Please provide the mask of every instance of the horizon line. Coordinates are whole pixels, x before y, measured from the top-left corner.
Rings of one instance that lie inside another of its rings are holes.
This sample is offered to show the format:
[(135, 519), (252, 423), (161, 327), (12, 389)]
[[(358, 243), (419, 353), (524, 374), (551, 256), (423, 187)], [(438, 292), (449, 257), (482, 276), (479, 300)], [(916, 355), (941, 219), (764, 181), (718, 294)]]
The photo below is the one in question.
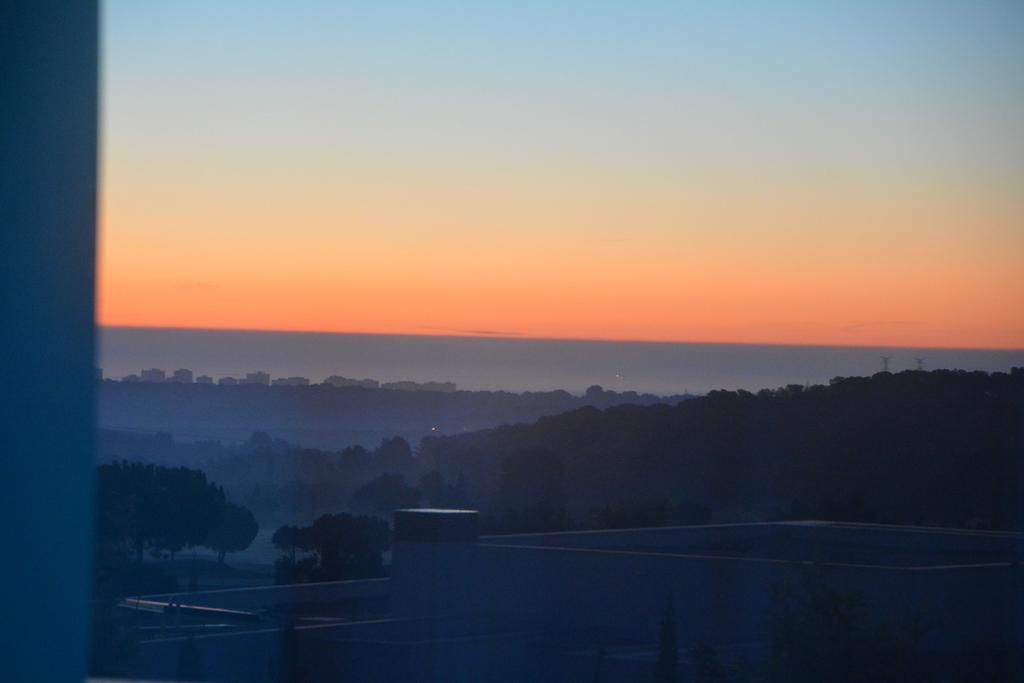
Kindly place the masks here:
[(97, 322), (96, 328), (140, 330), (231, 332), (360, 336), (425, 338), (442, 339), (467, 339), (517, 341), (585, 342), (609, 344), (754, 346), (854, 349), (909, 349), (943, 351), (1023, 352), (1024, 347), (998, 346), (938, 346), (898, 344), (883, 345), (877, 344), (847, 344), (801, 343), (708, 340), (623, 339), (602, 337), (543, 336), (509, 333), (481, 334), (453, 332), (449, 334), (406, 332), (380, 332), (329, 330), (181, 326), (108, 324)]

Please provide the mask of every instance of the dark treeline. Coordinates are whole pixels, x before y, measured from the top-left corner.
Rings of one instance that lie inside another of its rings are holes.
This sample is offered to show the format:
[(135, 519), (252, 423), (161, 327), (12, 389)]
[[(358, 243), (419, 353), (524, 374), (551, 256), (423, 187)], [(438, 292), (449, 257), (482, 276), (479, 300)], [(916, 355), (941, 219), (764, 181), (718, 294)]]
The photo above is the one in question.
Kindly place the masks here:
[(1020, 528), (1024, 413), (1024, 369), (1004, 373), (946, 371), (881, 373), (869, 378), (837, 378), (827, 386), (793, 386), (756, 393), (720, 391), (673, 406), (620, 406), (602, 410), (587, 408), (524, 425), (506, 426), (465, 435), (424, 439), (419, 449), (423, 469), (437, 470), (444, 481), (457, 482), (473, 503), (494, 516), (521, 509), (543, 512), (537, 526), (565, 524), (565, 517), (589, 519), (594, 510), (607, 510), (610, 518), (635, 515), (637, 504), (648, 509), (647, 519), (728, 521), (797, 518), (945, 525), (1003, 529)]
[(378, 577), (384, 574), (382, 554), (390, 547), (390, 528), (388, 522), (378, 517), (341, 514), (323, 514), (307, 527), (288, 525), (278, 528), (272, 539), (274, 546), (285, 553), (275, 562), (275, 582), (284, 584), (317, 581), (341, 580)]
[(275, 387), (259, 385), (228, 386), (164, 383), (133, 383), (106, 381), (99, 384), (99, 424), (106, 427), (170, 433), (181, 439), (215, 439), (241, 442), (256, 430), (308, 447), (335, 449), (353, 445), (371, 447), (386, 437), (398, 435), (414, 442), (436, 429), (445, 434), (455, 434), (510, 423), (531, 422), (544, 415), (554, 415), (586, 406), (607, 407), (624, 403), (648, 405), (660, 402), (677, 402), (687, 396), (660, 397), (632, 392), (612, 392), (593, 386), (581, 397), (562, 391), (516, 393), (501, 391), (405, 391), (324, 385)]
[(357, 446), (335, 451), (304, 449), (261, 433), (234, 447), (214, 442), (182, 443), (168, 437), (102, 432), (100, 452), (106, 457), (195, 465), (222, 484), (232, 499), (253, 510), (264, 528), (311, 522), (324, 513), (350, 512), (388, 517), (392, 509), (417, 505), (479, 508), (486, 533), (503, 533), (795, 518), (1006, 528), (1020, 528), (1024, 370), (1008, 373), (910, 372), (833, 380), (828, 386), (793, 386), (756, 393), (720, 391), (673, 405), (586, 408), (524, 424), (450, 437), (427, 437), (415, 452), (403, 438), (386, 439), (373, 451)]
[[(394, 492), (395, 485), (404, 486), (406, 480), (416, 483), (419, 462), (408, 442), (400, 437), (385, 438), (374, 450), (355, 445), (334, 452), (302, 448), (258, 431), (242, 444), (226, 445), (216, 441), (180, 442), (166, 434), (150, 435), (100, 430), (99, 451), (101, 463), (127, 459), (170, 466), (182, 464), (198, 469), (223, 486), (229, 497), (253, 511), (264, 528), (300, 522), (310, 522), (322, 514), (348, 510), (389, 515), (391, 499), (414, 505), (419, 499), (418, 489), (414, 500)], [(371, 483), (366, 493), (360, 490)]]
[[(204, 547), (216, 552), (221, 566), (227, 554), (247, 549), (260, 529), (250, 510), (229, 501), (223, 489), (199, 470), (183, 467), (166, 467), (150, 463), (117, 461), (98, 466), (96, 472), (96, 532), (93, 562), (93, 591), (89, 672), (94, 675), (125, 676), (129, 674), (138, 638), (131, 621), (119, 616), (115, 606), (125, 596), (178, 591), (184, 588), (173, 574), (174, 555), (184, 550)], [(199, 590), (199, 565), (194, 556), (189, 563), (190, 571), (189, 591)]]
[[(93, 638), (90, 647), (90, 671), (98, 675), (126, 675), (138, 637), (131, 619), (120, 618), (115, 607), (125, 596), (200, 590), (200, 579), (239, 577), (239, 570), (224, 565), (226, 554), (246, 550), (259, 533), (259, 524), (250, 510), (229, 500), (223, 488), (196, 469), (121, 460), (97, 466), (96, 536), (94, 562), (92, 618)], [(379, 516), (359, 516), (342, 513), (321, 515), (308, 526), (284, 525), (273, 534), (272, 542), (283, 554), (274, 565), (274, 579), (279, 583), (289, 583), (379, 577), (385, 574), (383, 554), (390, 546), (390, 525)], [(196, 556), (175, 562), (177, 552), (203, 547), (217, 552), (219, 562), (199, 561)], [(184, 585), (177, 574), (181, 563), (188, 567), (188, 583)], [(384, 475), (382, 482), (389, 477), (401, 479), (401, 475)], [(385, 447), (382, 457), (389, 457)]]
[(257, 535), (259, 527), (252, 513), (247, 509), (228, 500), (222, 487), (208, 480), (202, 471), (183, 467), (166, 467), (138, 462), (117, 461), (97, 467), (96, 587), (98, 595), (118, 595), (134, 588), (149, 589), (160, 588), (163, 580), (155, 570), (143, 566), (147, 555), (173, 558), (176, 553), (188, 548), (205, 547), (217, 552), (220, 562), (229, 553), (246, 549)]
[[(142, 562), (143, 555), (165, 557), (194, 546), (212, 547), (220, 556), (247, 547), (260, 528), (276, 529), (271, 540), (280, 555), (274, 567), (274, 580), (285, 583), (384, 576), (391, 511), (407, 506), (469, 507), (481, 510), (484, 534), (799, 518), (1020, 530), (1024, 471), (1024, 369), (1006, 373), (944, 371), (881, 373), (869, 378), (837, 378), (825, 386), (792, 386), (755, 393), (719, 391), (671, 405), (588, 407), (535, 421), (455, 436), (424, 437), (415, 450), (403, 437), (385, 438), (374, 450), (355, 445), (334, 452), (302, 448), (260, 432), (237, 446), (110, 431), (101, 431), (98, 482), (97, 600), (94, 606), (93, 672), (122, 673), (115, 664), (130, 660), (131, 630), (116, 620), (113, 605), (123, 595), (181, 590), (182, 586), (160, 562)], [(673, 620), (686, 618), (686, 604), (662, 615), (658, 667), (661, 680), (676, 680), (683, 664), (702, 682), (822, 681), (840, 667), (844, 680), (929, 680), (915, 625), (883, 621), (858, 594), (844, 594), (812, 581), (788, 586), (769, 615), (766, 659), (754, 663), (701, 642), (677, 643)], [(1007, 663), (987, 655), (962, 665), (995, 681)]]
[(506, 506), (488, 505), (457, 477), (448, 482), (422, 458), (416, 457), (408, 442), (398, 436), (383, 440), (377, 448), (370, 450), (357, 445), (334, 452), (300, 448), (259, 431), (242, 444), (225, 446), (219, 442), (179, 442), (165, 434), (151, 436), (102, 430), (100, 434), (101, 460), (114, 462), (131, 457), (141, 462), (167, 464), (186, 462), (222, 485), (231, 498), (254, 512), (263, 528), (312, 522), (320, 516), (344, 511), (389, 519), (393, 510), (422, 505), (447, 508), (481, 507), (485, 511), (481, 522), (485, 533), (510, 533), (591, 528), (621, 528), (709, 522), (711, 513), (706, 507), (665, 499), (612, 504), (570, 515), (561, 500), (532, 496), (506, 501)]

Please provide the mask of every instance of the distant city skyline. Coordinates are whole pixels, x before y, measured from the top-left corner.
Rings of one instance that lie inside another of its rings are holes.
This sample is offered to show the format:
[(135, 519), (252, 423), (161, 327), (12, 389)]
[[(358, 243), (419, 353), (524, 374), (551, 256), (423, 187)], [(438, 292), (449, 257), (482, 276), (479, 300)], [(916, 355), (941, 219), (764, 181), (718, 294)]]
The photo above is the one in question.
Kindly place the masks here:
[(457, 337), (415, 337), (396, 335), (369, 335), (101, 327), (98, 362), (106, 376), (117, 377), (138, 373), (140, 368), (188, 368), (212, 379), (241, 378), (256, 369), (278, 378), (303, 377), (339, 386), (378, 387), (382, 383), (410, 380), (420, 382), (449, 381), (466, 390), (546, 391), (562, 389), (578, 393), (595, 384), (618, 391), (630, 390), (666, 395), (739, 388), (756, 390), (792, 384), (826, 383), (835, 376), (867, 376), (882, 370), (885, 356), (892, 372), (918, 369), (918, 361), (928, 370), (951, 369), (1007, 372), (1013, 367), (1024, 367), (1024, 351), (707, 344), (539, 340)]
[(358, 379), (335, 374), (330, 375), (317, 382), (312, 382), (309, 377), (295, 375), (274, 377), (271, 373), (261, 370), (245, 372), (243, 377), (237, 377), (232, 374), (223, 373), (217, 376), (216, 383), (213, 376), (202, 374), (195, 376), (190, 368), (178, 368), (169, 374), (163, 368), (145, 368), (137, 373), (130, 373), (119, 376), (106, 374), (102, 367), (95, 367), (95, 379), (133, 383), (182, 384), (255, 385), (281, 387), (309, 386), (314, 383), (328, 385), (339, 388), (384, 389), (407, 391), (455, 392), (458, 386), (453, 382), (432, 380), (422, 381), (403, 380), (385, 381), (370, 378)]
[(103, 109), (99, 322), (104, 325), (501, 337), (1009, 349), (1024, 348), (1024, 192), (1024, 4), (1007, 0), (818, 3), (806, 1), (715, 3), (440, 3), (222, 2), (137, 3), (115, 0), (103, 4)]

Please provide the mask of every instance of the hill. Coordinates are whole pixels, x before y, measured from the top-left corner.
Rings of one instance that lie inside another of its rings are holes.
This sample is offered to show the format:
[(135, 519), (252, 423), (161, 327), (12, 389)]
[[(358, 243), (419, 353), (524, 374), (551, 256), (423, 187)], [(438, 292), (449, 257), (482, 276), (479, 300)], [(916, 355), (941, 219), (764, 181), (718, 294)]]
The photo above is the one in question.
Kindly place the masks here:
[(583, 511), (661, 501), (709, 511), (711, 519), (729, 521), (794, 517), (994, 528), (1021, 528), (1024, 475), (1024, 368), (1005, 373), (947, 371), (880, 373), (868, 378), (836, 378), (826, 386), (793, 386), (755, 393), (720, 391), (673, 405), (585, 408), (525, 424), (499, 427), (470, 434), (424, 438), (420, 448), (421, 468), (438, 470), (446, 481), (457, 482), (472, 500), (490, 512), (531, 505), (561, 508), (576, 516)]
[(330, 386), (325, 384), (306, 386), (220, 385), (103, 381), (99, 385), (98, 417), (101, 428), (170, 433), (180, 440), (219, 440), (241, 443), (257, 430), (308, 448), (338, 449), (354, 445), (373, 447), (386, 437), (401, 436), (413, 443), (431, 433), (456, 434), (510, 423), (531, 422), (544, 415), (557, 414), (585, 406), (606, 407), (625, 403), (646, 404), (680, 401), (688, 396), (661, 397), (649, 394), (607, 391), (595, 386), (581, 396), (564, 391), (514, 393), (501, 391), (411, 391)]

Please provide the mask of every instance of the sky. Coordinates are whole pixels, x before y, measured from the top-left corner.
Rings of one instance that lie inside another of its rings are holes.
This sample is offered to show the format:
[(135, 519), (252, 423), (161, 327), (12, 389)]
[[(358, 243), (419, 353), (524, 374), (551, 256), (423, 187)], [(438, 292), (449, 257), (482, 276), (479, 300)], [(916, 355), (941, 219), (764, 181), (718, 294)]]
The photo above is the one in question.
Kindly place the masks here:
[(850, 0), (679, 2), (536, 1), (504, 2), (153, 1), (105, 0), (103, 18), (99, 323), (109, 325), (635, 340), (1024, 349), (1024, 4), (1014, 0)]

